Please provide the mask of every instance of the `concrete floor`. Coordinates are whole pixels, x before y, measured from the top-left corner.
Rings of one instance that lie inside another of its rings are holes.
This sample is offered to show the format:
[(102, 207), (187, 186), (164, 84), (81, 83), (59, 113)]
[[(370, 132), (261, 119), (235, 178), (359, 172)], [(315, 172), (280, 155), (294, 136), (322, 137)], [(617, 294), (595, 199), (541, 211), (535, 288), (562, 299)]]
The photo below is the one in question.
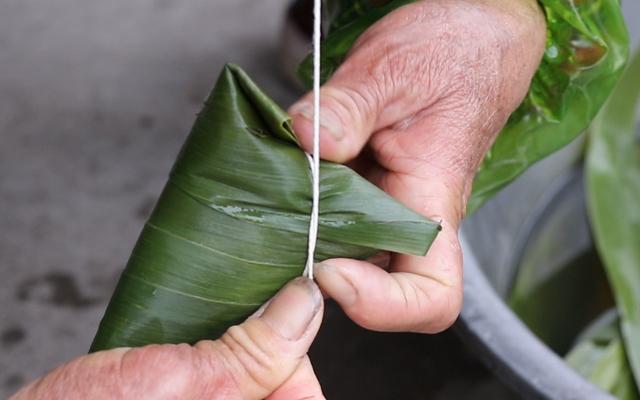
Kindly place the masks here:
[[(174, 0), (56, 0), (3, 0), (0, 5), (0, 398), (60, 363), (85, 353), (116, 281), (204, 97), (225, 61), (239, 63), (277, 100), (286, 105), (297, 95), (282, 82), (273, 63), (281, 18), (287, 0), (191, 0), (185, 3)], [(639, 10), (638, 4), (627, 2), (635, 21), (631, 26), (637, 36)]]

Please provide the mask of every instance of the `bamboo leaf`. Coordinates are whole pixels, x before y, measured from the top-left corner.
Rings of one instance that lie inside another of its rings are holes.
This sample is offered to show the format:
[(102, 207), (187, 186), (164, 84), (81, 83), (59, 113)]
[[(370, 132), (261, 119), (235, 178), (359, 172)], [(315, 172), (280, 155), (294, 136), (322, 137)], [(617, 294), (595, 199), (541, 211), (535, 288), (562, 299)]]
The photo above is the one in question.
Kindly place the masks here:
[(592, 126), (586, 166), (587, 190), (588, 207), (598, 250), (605, 265), (607, 274), (615, 296), (621, 320), (621, 328), (628, 357), (636, 378), (636, 382), (640, 382), (640, 147), (636, 134), (637, 108), (640, 101), (640, 53), (638, 53), (619, 83), (610, 99)]
[[(104, 316), (92, 346), (92, 351), (124, 346), (138, 346), (154, 343), (192, 343), (202, 339), (215, 338), (230, 326), (245, 319), (289, 280), (301, 274), (305, 264), (311, 204), (311, 176), (307, 157), (298, 146), (287, 115), (260, 90), (240, 68), (229, 64), (224, 70), (198, 118), (174, 166), (167, 184), (149, 220), (146, 224)], [(363, 258), (382, 250), (424, 255), (440, 227), (401, 205), (379, 189), (344, 166), (322, 161), (319, 236), (316, 258), (344, 257)]]

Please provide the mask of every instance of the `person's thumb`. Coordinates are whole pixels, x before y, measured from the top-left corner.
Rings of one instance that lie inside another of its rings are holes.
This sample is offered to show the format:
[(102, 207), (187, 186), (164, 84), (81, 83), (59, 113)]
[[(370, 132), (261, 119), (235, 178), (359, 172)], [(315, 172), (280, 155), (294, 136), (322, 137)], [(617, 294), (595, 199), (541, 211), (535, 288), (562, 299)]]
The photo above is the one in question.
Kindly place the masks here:
[(61, 366), (21, 390), (11, 400), (69, 400), (93, 398), (151, 399), (234, 399), (257, 400), (266, 398), (275, 392), (281, 397), (289, 393), (302, 394), (301, 398), (324, 399), (306, 354), (319, 328), (322, 319), (323, 299), (318, 286), (308, 279), (299, 278), (286, 285), (270, 302), (242, 324), (232, 327), (218, 341), (202, 340), (192, 347), (186, 344), (151, 345), (138, 348), (119, 348), (86, 355)]
[[(373, 85), (371, 80), (366, 81), (359, 79), (357, 71), (352, 72), (344, 70), (337, 72), (335, 76), (324, 85), (321, 90), (320, 110), (320, 145), (322, 158), (328, 160), (341, 163), (351, 160), (357, 156), (371, 135), (378, 127), (381, 112), (385, 109), (386, 95), (376, 90), (377, 85)], [(313, 93), (309, 93), (289, 108), (289, 113), (292, 118), (294, 131), (300, 142), (302, 148), (310, 152), (312, 148), (313, 128)]]
[[(223, 368), (227, 376), (223, 380), (232, 384), (244, 399), (264, 399), (285, 383), (306, 359), (306, 354), (319, 328), (322, 318), (323, 298), (319, 289), (315, 283), (305, 278), (298, 278), (287, 285), (262, 309), (242, 324), (232, 327), (219, 339), (213, 342), (200, 342), (195, 347), (211, 360), (214, 367)], [(308, 389), (312, 391), (320, 391), (317, 383)], [(311, 380), (315, 381), (315, 376), (311, 376)], [(310, 396), (318, 393), (309, 393)]]

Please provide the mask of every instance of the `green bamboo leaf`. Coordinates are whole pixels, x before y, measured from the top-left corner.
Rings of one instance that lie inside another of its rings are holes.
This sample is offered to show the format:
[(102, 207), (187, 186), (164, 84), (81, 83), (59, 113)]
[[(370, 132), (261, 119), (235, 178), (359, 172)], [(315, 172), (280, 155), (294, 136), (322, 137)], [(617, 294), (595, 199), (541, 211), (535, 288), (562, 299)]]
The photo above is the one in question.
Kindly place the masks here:
[[(173, 168), (168, 182), (149, 220), (146, 224), (104, 316), (92, 346), (92, 351), (124, 346), (138, 346), (154, 343), (192, 343), (202, 339), (217, 337), (230, 326), (245, 319), (287, 282), (302, 273), (306, 259), (311, 203), (311, 175), (307, 158), (298, 146), (286, 113), (264, 94), (239, 67), (227, 65), (198, 118)], [(424, 255), (441, 227), (401, 205), (376, 187), (345, 166), (321, 162), (319, 236), (316, 254), (317, 261), (333, 257), (365, 258), (380, 250)]]
[(640, 398), (626, 354), (619, 328), (619, 321), (615, 312), (608, 312), (598, 319), (582, 334), (578, 343), (566, 357), (566, 362), (583, 376), (602, 389), (614, 395), (621, 400), (636, 400)]
[(621, 319), (621, 328), (629, 360), (636, 378), (636, 382), (640, 382), (640, 146), (636, 134), (637, 108), (640, 102), (640, 53), (638, 53), (618, 85), (613, 94), (592, 126), (586, 166), (588, 208), (598, 250), (605, 265), (607, 274), (615, 296)]
[[(472, 195), (468, 203), (468, 214), (472, 213), (491, 197), (535, 163), (569, 143), (587, 128), (612, 90), (624, 68), (628, 54), (628, 36), (618, 0), (539, 0), (547, 17), (547, 45), (543, 59), (534, 77), (528, 94), (518, 109), (511, 117), (486, 157), (475, 178)], [(332, 20), (331, 29), (322, 46), (322, 77), (324, 81), (333, 74), (357, 39), (367, 28), (390, 12), (416, 0), (377, 1), (373, 0), (354, 0), (350, 6), (344, 1), (335, 0), (330, 8), (335, 10)], [(309, 56), (300, 66), (299, 75), (308, 86), (311, 82), (312, 60)]]

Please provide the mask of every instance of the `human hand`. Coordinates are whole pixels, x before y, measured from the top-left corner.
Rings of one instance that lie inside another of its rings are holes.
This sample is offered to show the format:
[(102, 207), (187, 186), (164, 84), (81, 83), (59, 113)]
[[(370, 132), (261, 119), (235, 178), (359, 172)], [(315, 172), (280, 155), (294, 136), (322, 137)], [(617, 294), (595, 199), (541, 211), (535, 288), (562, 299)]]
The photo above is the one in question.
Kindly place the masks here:
[(280, 400), (303, 399), (324, 399), (306, 353), (319, 328), (323, 312), (323, 299), (318, 287), (307, 279), (299, 278), (288, 284), (267, 304), (241, 325), (231, 328), (217, 341), (202, 341), (194, 345), (152, 345), (139, 348), (122, 348), (86, 355), (59, 367), (21, 390), (10, 400), (139, 399), (259, 399)]
[[(541, 59), (546, 39), (544, 15), (535, 0), (425, 0), (398, 9), (374, 25), (359, 38), (342, 65), (321, 89), (321, 157), (336, 162), (351, 161), (355, 169), (407, 206), (432, 219), (442, 221), (443, 229), (425, 257), (394, 254), (384, 263), (388, 272), (369, 262), (344, 259), (327, 260), (316, 267), (316, 278), (323, 291), (338, 302), (355, 323), (372, 330), (434, 333), (445, 329), (456, 320), (462, 305), (462, 259), (457, 230), (464, 213), (475, 173), (496, 136), (526, 94), (532, 77)], [(310, 93), (290, 108), (294, 129), (304, 149), (310, 151), (312, 146), (312, 98)]]

